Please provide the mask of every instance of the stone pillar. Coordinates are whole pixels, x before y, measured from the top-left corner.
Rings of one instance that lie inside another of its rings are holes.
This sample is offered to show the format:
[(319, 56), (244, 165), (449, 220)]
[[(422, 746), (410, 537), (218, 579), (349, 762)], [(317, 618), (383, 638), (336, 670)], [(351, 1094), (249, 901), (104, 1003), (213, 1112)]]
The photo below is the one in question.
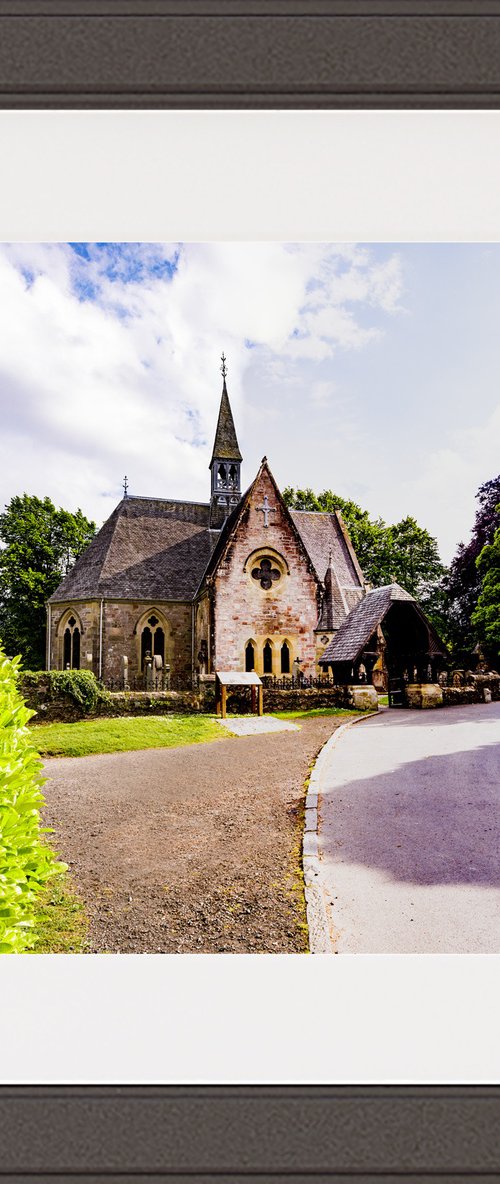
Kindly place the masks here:
[(440, 684), (422, 683), (409, 683), (405, 689), (405, 697), (406, 705), (411, 708), (418, 708), (422, 709), (439, 707), (443, 705), (443, 692)]

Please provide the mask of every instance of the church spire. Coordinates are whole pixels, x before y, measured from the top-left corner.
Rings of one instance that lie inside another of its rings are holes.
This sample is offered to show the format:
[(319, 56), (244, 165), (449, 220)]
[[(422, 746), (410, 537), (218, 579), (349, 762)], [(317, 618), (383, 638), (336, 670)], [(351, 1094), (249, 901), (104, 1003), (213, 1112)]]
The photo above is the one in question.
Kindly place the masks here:
[(216, 459), (237, 461), (241, 463), (242, 459), (238, 444), (231, 407), (229, 401), (226, 383), (227, 367), (224, 352), (221, 357), (221, 370), (223, 377), (223, 386), (218, 420), (210, 466), (211, 467)]
[(211, 502), (210, 525), (215, 529), (220, 529), (229, 514), (239, 502), (241, 495), (240, 468), (242, 457), (239, 448), (226, 384), (227, 366), (225, 355), (221, 355), (221, 371), (223, 378), (223, 385), (218, 419), (210, 467), (211, 473)]

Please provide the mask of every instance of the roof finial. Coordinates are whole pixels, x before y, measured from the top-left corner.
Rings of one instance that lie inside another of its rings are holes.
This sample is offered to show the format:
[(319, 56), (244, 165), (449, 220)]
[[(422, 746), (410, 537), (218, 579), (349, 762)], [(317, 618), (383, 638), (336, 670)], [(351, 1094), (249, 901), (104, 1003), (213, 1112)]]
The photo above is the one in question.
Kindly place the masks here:
[(128, 498), (128, 488), (129, 488), (127, 475), (126, 474), (123, 480), (123, 486), (124, 498)]
[(227, 371), (226, 358), (224, 352), (222, 352), (221, 359), (221, 372), (223, 377), (224, 387), (226, 384), (226, 379)]

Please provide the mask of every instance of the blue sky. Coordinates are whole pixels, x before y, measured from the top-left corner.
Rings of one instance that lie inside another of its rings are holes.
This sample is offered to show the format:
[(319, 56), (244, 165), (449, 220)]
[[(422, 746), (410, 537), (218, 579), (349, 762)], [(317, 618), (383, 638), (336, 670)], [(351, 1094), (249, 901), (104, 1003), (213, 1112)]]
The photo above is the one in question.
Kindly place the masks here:
[(0, 248), (0, 382), (3, 430), (0, 445), (0, 503), (25, 490), (84, 511), (101, 523), (119, 499), (124, 473), (134, 494), (208, 500), (208, 469), (221, 389), (220, 354), (224, 348), (228, 361), (228, 383), (243, 460), (243, 482), (248, 485), (265, 453), (279, 483), (332, 489), (392, 522), (411, 513), (437, 537), (445, 562), (471, 531), (477, 486), (500, 470), (500, 245), (207, 243), (175, 244), (6, 244)]

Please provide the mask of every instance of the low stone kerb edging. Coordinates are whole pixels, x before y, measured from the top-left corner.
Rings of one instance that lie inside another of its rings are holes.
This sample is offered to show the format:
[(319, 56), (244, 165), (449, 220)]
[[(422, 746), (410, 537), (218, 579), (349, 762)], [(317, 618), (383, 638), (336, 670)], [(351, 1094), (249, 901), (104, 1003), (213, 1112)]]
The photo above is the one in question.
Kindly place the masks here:
[(332, 952), (329, 927), (323, 891), (318, 881), (320, 870), (319, 863), (318, 812), (322, 775), (333, 749), (347, 730), (351, 727), (379, 714), (377, 710), (348, 721), (335, 731), (322, 747), (311, 772), (305, 802), (305, 816), (303, 840), (303, 866), (310, 953), (316, 954), (328, 954)]

